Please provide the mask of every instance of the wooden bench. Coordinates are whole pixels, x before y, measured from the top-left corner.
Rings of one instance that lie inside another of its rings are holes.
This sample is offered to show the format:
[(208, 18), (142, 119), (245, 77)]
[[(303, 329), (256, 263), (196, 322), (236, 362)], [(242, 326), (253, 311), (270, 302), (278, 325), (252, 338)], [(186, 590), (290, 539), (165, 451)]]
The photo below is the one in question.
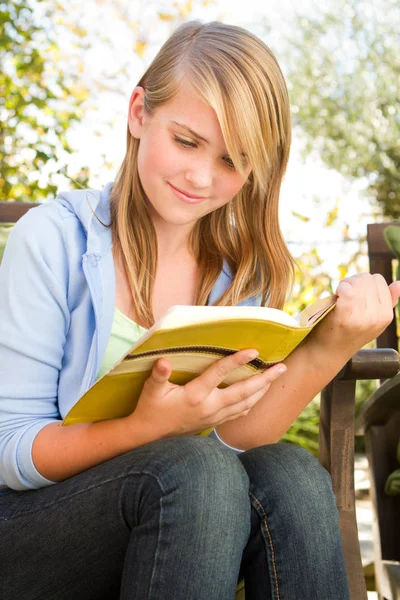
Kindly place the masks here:
[[(396, 350), (380, 348), (375, 350), (360, 350), (345, 366), (330, 384), (322, 391), (319, 436), (319, 461), (331, 474), (339, 515), (340, 529), (350, 589), (351, 600), (368, 600), (359, 544), (355, 508), (354, 473), (354, 430), (355, 387), (357, 379), (385, 379), (394, 377), (400, 368), (400, 357)], [(0, 202), (0, 223), (15, 223), (25, 212), (38, 204), (10, 202)], [(360, 424), (360, 434), (362, 429)]]
[[(356, 427), (356, 434), (365, 436), (366, 451), (368, 459), (373, 514), (375, 575), (379, 599), (400, 600), (400, 495), (388, 496), (385, 492), (385, 484), (390, 473), (400, 468), (397, 458), (397, 449), (400, 438), (400, 373), (388, 380), (382, 379), (382, 384), (363, 406)], [(392, 262), (395, 256), (385, 242), (383, 231), (389, 225), (400, 226), (400, 222), (372, 224), (367, 227), (367, 238), (370, 268), (370, 273), (379, 273), (384, 276), (389, 285), (393, 280), (393, 267)], [(397, 323), (395, 319), (377, 339), (377, 348), (398, 348)]]

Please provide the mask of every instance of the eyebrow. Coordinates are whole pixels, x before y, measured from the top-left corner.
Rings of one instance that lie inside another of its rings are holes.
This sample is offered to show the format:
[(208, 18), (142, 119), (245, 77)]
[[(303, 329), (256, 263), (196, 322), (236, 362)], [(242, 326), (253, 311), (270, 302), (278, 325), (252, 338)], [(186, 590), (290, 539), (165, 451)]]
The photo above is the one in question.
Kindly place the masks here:
[[(184, 129), (185, 129), (194, 137), (205, 142), (205, 143), (209, 144), (209, 141), (193, 130), (188, 126), (182, 123), (176, 122), (178, 121), (171, 120), (171, 124), (172, 123)], [(242, 152), (241, 155), (244, 159), (248, 159), (246, 153)]]
[(194, 137), (205, 142), (205, 143), (209, 144), (209, 141), (199, 134), (194, 131), (188, 126), (182, 123), (177, 122), (173, 120), (171, 122), (180, 127), (185, 129)]

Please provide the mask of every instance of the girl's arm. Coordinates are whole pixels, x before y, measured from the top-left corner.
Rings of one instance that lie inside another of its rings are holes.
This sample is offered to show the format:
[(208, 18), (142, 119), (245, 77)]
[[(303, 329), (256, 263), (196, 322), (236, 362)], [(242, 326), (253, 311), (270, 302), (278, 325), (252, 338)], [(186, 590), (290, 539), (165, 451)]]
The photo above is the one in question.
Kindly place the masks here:
[(243, 350), (232, 355), (226, 356), (209, 366), (202, 374), (183, 386), (176, 385), (169, 382), (172, 369), (170, 362), (162, 357), (154, 363), (150, 377), (145, 382), (138, 403), (134, 412), (123, 418), (92, 424), (87, 424), (63, 427), (58, 423), (49, 424), (38, 433), (33, 444), (33, 459), (37, 469), (46, 478), (56, 481), (64, 479), (129, 450), (161, 438), (179, 435), (193, 434), (230, 419), (234, 419), (248, 413), (252, 406), (262, 398), (267, 388), (282, 373), (282, 365), (277, 365), (262, 373), (222, 389), (218, 388), (228, 373), (245, 364), (255, 356), (247, 350)]
[(0, 482), (13, 489), (20, 490), (40, 487), (52, 483), (37, 471), (32, 460), (32, 443), (39, 430), (60, 420), (57, 402), (57, 387), (64, 354), (64, 346), (70, 322), (70, 312), (67, 304), (68, 288), (64, 274), (68, 260), (63, 234), (65, 226), (54, 203), (48, 203), (30, 210), (18, 221), (10, 234), (0, 268)]
[(68, 272), (69, 256), (64, 239), (65, 224), (54, 204), (49, 203), (30, 211), (17, 222), (9, 238), (0, 270), (0, 483), (17, 490), (36, 488), (48, 485), (154, 439), (143, 427), (137, 430), (131, 425), (129, 441), (125, 435), (122, 421), (62, 427), (57, 399), (59, 375), (64, 363), (64, 348), (71, 317), (68, 302)]
[(273, 383), (265, 395), (246, 417), (224, 423), (216, 428), (219, 437), (228, 444), (236, 448), (245, 450), (261, 445), (275, 443), (279, 441), (306, 406), (335, 376), (347, 361), (343, 355), (335, 356), (330, 352), (321, 351), (315, 359), (306, 341), (294, 351), (284, 362), (288, 370), (282, 375), (280, 379)]
[(59, 422), (51, 423), (40, 430), (34, 440), (32, 450), (32, 456), (35, 466), (42, 476), (52, 481), (60, 481), (72, 476), (100, 463), (157, 439), (160, 437), (153, 431), (145, 429), (142, 424), (135, 427), (131, 423), (128, 430), (126, 419), (114, 419), (112, 420), (95, 423), (73, 425), (65, 427)]
[(393, 308), (400, 294), (400, 282), (395, 282), (388, 287), (384, 279), (379, 275), (362, 274), (343, 280), (339, 285), (337, 291), (338, 298), (336, 307), (312, 332), (306, 339), (284, 362), (288, 370), (273, 383), (264, 396), (250, 412), (248, 416), (224, 423), (217, 427), (217, 433), (227, 444), (242, 449), (278, 442), (305, 407), (335, 376), (351, 357), (368, 342), (376, 338), (387, 326), (393, 318)]

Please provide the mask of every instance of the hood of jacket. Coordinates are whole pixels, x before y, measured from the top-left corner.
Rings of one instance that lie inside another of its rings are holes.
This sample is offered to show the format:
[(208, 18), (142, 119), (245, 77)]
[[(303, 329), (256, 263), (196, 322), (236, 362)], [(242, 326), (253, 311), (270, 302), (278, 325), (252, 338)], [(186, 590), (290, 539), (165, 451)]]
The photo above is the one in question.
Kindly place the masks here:
[(79, 220), (87, 236), (87, 254), (90, 255), (102, 254), (110, 249), (112, 242), (110, 223), (110, 211), (109, 196), (114, 182), (108, 182), (102, 190), (96, 190), (90, 189), (61, 192), (57, 197), (56, 201)]

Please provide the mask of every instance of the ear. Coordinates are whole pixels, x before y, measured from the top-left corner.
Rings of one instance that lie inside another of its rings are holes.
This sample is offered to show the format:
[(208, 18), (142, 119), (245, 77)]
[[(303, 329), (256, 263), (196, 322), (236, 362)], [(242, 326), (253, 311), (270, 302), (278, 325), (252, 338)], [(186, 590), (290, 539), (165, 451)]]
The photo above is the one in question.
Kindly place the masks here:
[(129, 104), (128, 120), (128, 124), (131, 135), (136, 138), (140, 139), (142, 132), (143, 128), (144, 110), (144, 101), (145, 91), (143, 87), (137, 86), (132, 92)]

